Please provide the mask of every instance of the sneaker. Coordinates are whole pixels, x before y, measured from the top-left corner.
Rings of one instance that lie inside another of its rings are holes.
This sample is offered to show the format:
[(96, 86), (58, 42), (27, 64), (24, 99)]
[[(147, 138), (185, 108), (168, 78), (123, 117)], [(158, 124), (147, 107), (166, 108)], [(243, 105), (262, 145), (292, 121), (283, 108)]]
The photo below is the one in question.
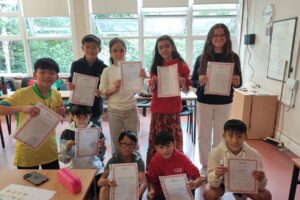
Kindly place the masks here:
[(202, 182), (203, 181), (207, 179), (207, 167), (206, 166), (202, 166), (201, 170), (200, 168), (200, 174)]
[(245, 195), (238, 193), (233, 193), (233, 195), (235, 199), (236, 200), (247, 200), (247, 197)]

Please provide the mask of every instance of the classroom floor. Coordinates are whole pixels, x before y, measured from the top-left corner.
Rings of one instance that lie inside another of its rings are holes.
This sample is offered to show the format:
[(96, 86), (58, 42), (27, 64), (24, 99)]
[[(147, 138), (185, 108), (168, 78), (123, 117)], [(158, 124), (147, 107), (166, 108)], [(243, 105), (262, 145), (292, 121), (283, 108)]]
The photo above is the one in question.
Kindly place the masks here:
[[(274, 200), (287, 200), (289, 191), (293, 166), (290, 158), (296, 157), (292, 153), (285, 149), (281, 150), (276, 147), (264, 142), (260, 140), (247, 140), (248, 144), (258, 150), (262, 156), (263, 161), (268, 181), (267, 188), (271, 191)], [(1, 116), (0, 118), (5, 140), (6, 148), (4, 149), (0, 148), (0, 169), (16, 169), (13, 165), (13, 160), (15, 141), (8, 133), (4, 116)], [(182, 127), (184, 134), (184, 153), (194, 162), (196, 166), (201, 167), (199, 162), (197, 145), (197, 141), (195, 146), (191, 141), (191, 137), (189, 133), (186, 133), (186, 117), (182, 117)], [(140, 150), (144, 159), (146, 158), (148, 135), (150, 119), (149, 110), (145, 118), (141, 113), (140, 116), (141, 129), (139, 134)], [(110, 158), (111, 154), (110, 142), (107, 117), (103, 115), (102, 125), (106, 139), (106, 144), (108, 148), (106, 160)], [(59, 136), (61, 132), (68, 124), (68, 116), (64, 120), (63, 124), (59, 124), (57, 128), (57, 136)], [(195, 200), (202, 200), (202, 187), (196, 190)], [(233, 196), (230, 194), (225, 194), (222, 199), (225, 200), (234, 200)], [(295, 199), (300, 199), (300, 186), (299, 184)], [(15, 122), (13, 116), (12, 129), (15, 130)]]

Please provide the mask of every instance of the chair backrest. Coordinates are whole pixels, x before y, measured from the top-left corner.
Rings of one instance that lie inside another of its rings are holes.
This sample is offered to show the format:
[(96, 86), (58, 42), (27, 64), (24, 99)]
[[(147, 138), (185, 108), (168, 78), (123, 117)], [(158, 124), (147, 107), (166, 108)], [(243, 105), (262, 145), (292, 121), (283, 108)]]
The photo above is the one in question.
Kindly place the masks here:
[(17, 89), (16, 82), (14, 78), (8, 78), (6, 77), (4, 81), (5, 81), (5, 84), (8, 90), (9, 89), (12, 91), (16, 91)]
[(29, 84), (28, 84), (30, 80), (33, 80), (33, 77), (24, 77), (21, 81), (21, 88), (29, 86)]

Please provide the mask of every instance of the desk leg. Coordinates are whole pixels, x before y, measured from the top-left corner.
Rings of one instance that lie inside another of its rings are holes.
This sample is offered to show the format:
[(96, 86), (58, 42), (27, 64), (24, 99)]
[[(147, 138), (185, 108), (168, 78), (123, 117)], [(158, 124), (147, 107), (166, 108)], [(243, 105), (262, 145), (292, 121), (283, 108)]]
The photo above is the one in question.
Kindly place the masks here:
[(7, 115), (5, 116), (6, 118), (7, 127), (9, 135), (11, 134), (11, 115)]
[(192, 140), (195, 146), (196, 143), (196, 135), (197, 135), (196, 131), (196, 127), (197, 119), (196, 121), (197, 117), (197, 106), (196, 108), (197, 104), (197, 100), (195, 100), (194, 103), (194, 108), (193, 106), (194, 110), (194, 125), (192, 133), (193, 131)]
[(0, 135), (1, 139), (2, 147), (5, 148), (5, 146), (3, 134), (1, 123), (0, 121)]

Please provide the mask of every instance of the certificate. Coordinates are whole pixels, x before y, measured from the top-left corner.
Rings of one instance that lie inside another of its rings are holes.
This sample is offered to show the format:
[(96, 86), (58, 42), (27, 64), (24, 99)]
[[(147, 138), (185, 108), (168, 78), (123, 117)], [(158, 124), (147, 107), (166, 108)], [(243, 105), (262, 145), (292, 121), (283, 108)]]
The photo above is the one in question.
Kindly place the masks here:
[(50, 109), (46, 106), (40, 103), (39, 102), (36, 106), (40, 109), (40, 114), (36, 117), (32, 117), (29, 115), (27, 116), (21, 126), (17, 129), (16, 130), (13, 137), (18, 140), (22, 142), (32, 148), (35, 149), (39, 148), (41, 144), (45, 141), (52, 131), (62, 119), (59, 115)]
[(228, 159), (228, 173), (225, 174), (225, 187), (226, 191), (232, 192), (245, 193), (257, 193), (258, 189), (258, 186), (257, 181), (252, 175), (253, 171), (257, 170), (257, 160), (245, 159)]
[(140, 74), (142, 67), (142, 62), (120, 62), (119, 65), (120, 65), (121, 73), (121, 92), (141, 92), (143, 88), (143, 80)]
[(90, 76), (82, 74), (76, 73), (74, 73), (73, 78), (73, 82), (75, 86), (75, 88), (72, 92), (70, 98), (70, 103), (76, 104), (89, 106), (93, 106), (95, 96), (94, 94), (97, 87), (97, 85), (99, 81), (99, 77)]
[(194, 199), (192, 194), (187, 184), (187, 179), (186, 174), (177, 174), (179, 175), (161, 176), (159, 177), (162, 189), (163, 189), (163, 192), (167, 200), (184, 200), (182, 199), (188, 200), (192, 200)]
[(175, 65), (165, 66), (162, 67), (160, 66), (157, 67), (158, 75), (158, 97), (169, 97), (180, 96), (180, 90), (178, 78), (178, 73), (177, 64), (173, 64)]
[(208, 82), (206, 83), (205, 88), (205, 94), (211, 94), (218, 95), (229, 96), (231, 88), (232, 79), (234, 64), (234, 63), (211, 62), (208, 62), (207, 69)]
[(112, 164), (112, 169), (111, 167), (112, 173), (112, 178), (115, 180), (117, 185), (113, 187), (111, 187), (110, 194), (110, 200), (121, 200), (119, 199), (126, 200), (138, 200), (139, 198), (139, 187), (138, 170), (137, 163), (128, 163), (124, 164)]
[(76, 144), (77, 156), (80, 157), (96, 155), (98, 152), (97, 143), (99, 139), (99, 132), (100, 132), (99, 128), (79, 128), (76, 135)]

